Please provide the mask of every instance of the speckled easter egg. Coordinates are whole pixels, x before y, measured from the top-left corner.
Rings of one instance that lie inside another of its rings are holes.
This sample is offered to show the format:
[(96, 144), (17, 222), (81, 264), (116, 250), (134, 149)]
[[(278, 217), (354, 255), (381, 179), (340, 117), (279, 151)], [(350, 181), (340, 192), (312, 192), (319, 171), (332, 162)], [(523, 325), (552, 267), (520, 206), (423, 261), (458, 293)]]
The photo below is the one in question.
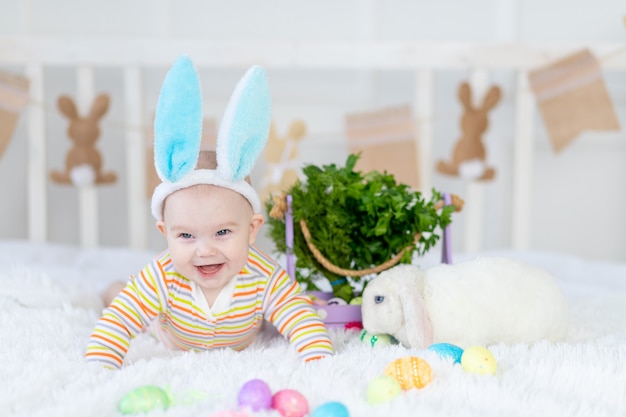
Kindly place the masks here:
[(431, 345), (428, 349), (437, 353), (441, 358), (446, 359), (451, 359), (455, 363), (460, 363), (463, 352), (463, 349), (458, 346), (452, 344), (446, 343), (437, 343)]
[(496, 375), (497, 363), (492, 353), (486, 348), (482, 346), (473, 346), (465, 349), (462, 355), (461, 362), (462, 367), (466, 372), (483, 375), (489, 374), (490, 375)]
[(311, 415), (311, 417), (349, 417), (349, 412), (346, 406), (339, 402), (328, 402), (321, 405), (315, 409)]
[(395, 343), (395, 341), (390, 335), (384, 334), (374, 334), (370, 333), (365, 330), (362, 330), (359, 337), (361, 342), (375, 348), (386, 346)]
[(421, 358), (413, 356), (408, 356), (394, 360), (386, 366), (384, 373), (396, 379), (403, 390), (408, 390), (414, 388), (421, 389), (431, 382), (433, 377), (432, 372), (432, 368), (428, 362)]
[(385, 374), (376, 377), (368, 384), (367, 391), (367, 400), (371, 405), (381, 404), (391, 400), (402, 393), (402, 389), (399, 383), (395, 378)]
[(245, 383), (241, 388), (238, 394), (238, 403), (240, 407), (249, 407), (255, 411), (271, 409), (272, 403), (272, 393), (270, 388), (266, 382), (260, 379), (252, 379)]
[(275, 393), (272, 399), (272, 408), (276, 410), (284, 417), (302, 417), (308, 414), (309, 410), (308, 402), (304, 396), (296, 390), (288, 389), (284, 389)]

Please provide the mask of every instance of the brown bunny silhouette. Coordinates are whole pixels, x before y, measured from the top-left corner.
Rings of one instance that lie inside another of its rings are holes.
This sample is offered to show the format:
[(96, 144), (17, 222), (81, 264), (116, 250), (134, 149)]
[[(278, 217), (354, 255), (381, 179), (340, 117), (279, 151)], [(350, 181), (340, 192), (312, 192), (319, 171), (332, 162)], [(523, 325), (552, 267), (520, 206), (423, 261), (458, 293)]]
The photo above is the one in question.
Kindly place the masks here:
[(107, 111), (109, 106), (109, 98), (107, 94), (102, 94), (97, 97), (92, 105), (89, 115), (85, 117), (80, 117), (74, 102), (70, 97), (64, 95), (59, 97), (57, 104), (60, 112), (68, 118), (70, 122), (68, 127), (67, 134), (74, 144), (67, 154), (65, 164), (65, 171), (54, 171), (50, 173), (53, 181), (63, 184), (73, 184), (79, 186), (91, 184), (103, 184), (115, 182), (117, 177), (114, 172), (102, 173), (102, 158), (95, 145), (100, 133), (98, 123)]
[(500, 87), (492, 86), (484, 97), (482, 105), (476, 108), (472, 103), (472, 94), (470, 86), (466, 81), (459, 86), (458, 95), (464, 111), (460, 122), (462, 133), (454, 148), (451, 162), (439, 161), (437, 165), (437, 172), (448, 175), (466, 177), (481, 180), (489, 180), (495, 177), (495, 169), (485, 166), (486, 152), (482, 137), (489, 125), (487, 114), (499, 101), (501, 97)]

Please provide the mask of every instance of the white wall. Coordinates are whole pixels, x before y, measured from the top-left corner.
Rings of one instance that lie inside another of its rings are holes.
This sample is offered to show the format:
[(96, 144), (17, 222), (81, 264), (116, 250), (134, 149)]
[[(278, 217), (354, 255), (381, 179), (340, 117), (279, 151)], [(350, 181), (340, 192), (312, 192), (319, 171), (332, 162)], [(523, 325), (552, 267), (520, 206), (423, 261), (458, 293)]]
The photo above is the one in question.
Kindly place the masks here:
[[(626, 42), (624, 0), (605, 0), (590, 2), (583, 0), (451, 0), (435, 1), (395, 0), (336, 1), (320, 0), (314, 2), (274, 1), (109, 0), (105, 1), (54, 0), (0, 0), (0, 35), (75, 39), (109, 37), (225, 41), (358, 41), (363, 40), (404, 41), (551, 42)], [(562, 251), (592, 258), (626, 260), (626, 220), (623, 215), (626, 152), (625, 133), (586, 133), (558, 156), (552, 152), (543, 123), (537, 113), (535, 124), (531, 249)], [(281, 131), (297, 118), (305, 121), (310, 133), (302, 142), (303, 163), (342, 163), (347, 153), (342, 131), (345, 113), (411, 103), (415, 96), (413, 71), (288, 70), (272, 69), (270, 73), (274, 104), (274, 118)], [(491, 73), (491, 80), (503, 89), (503, 100), (491, 114), (491, 127), (485, 138), (489, 162), (497, 168), (497, 180), (485, 186), (483, 246), (486, 250), (511, 246), (511, 197), (516, 77), (510, 70)], [(137, 128), (124, 124), (123, 73), (110, 67), (96, 70), (96, 90), (110, 93), (113, 105), (101, 124), (103, 129), (98, 145), (104, 157), (104, 168), (116, 171), (121, 178), (117, 184), (100, 188), (100, 237), (103, 245), (127, 245), (126, 229), (124, 136), (127, 129)], [(26, 127), (23, 116), (9, 148), (0, 162), (0, 214), (0, 238), (27, 238), (26, 199), (24, 172)], [(458, 120), (461, 109), (456, 98), (456, 87), (468, 77), (469, 71), (439, 71), (435, 76), (434, 159), (447, 158), (459, 134)], [(66, 122), (54, 107), (59, 94), (76, 94), (75, 70), (59, 66), (45, 69), (46, 95), (45, 107), (49, 170), (62, 168), (69, 143), (65, 136)], [(59, 243), (78, 243), (76, 190), (48, 183), (48, 238)], [(241, 69), (207, 68), (201, 71), (207, 116), (219, 119)], [(622, 126), (626, 126), (626, 74), (605, 71), (606, 82)], [(145, 72), (145, 123), (148, 127), (165, 68)], [(466, 188), (461, 181), (432, 174), (435, 188), (464, 195)], [(453, 228), (454, 248), (461, 250), (465, 216), (457, 214)], [(150, 247), (159, 248), (163, 242), (153, 230)], [(257, 183), (263, 168), (261, 163), (255, 171)]]

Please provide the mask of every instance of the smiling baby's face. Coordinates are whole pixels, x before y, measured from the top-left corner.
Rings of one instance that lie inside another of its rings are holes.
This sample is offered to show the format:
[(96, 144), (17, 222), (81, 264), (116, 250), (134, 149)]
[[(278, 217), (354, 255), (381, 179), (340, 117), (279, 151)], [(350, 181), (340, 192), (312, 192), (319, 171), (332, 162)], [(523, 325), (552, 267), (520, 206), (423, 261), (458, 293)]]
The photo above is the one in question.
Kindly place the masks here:
[(163, 221), (157, 221), (157, 227), (166, 238), (172, 261), (177, 272), (198, 284), (203, 291), (208, 302), (211, 306), (222, 288), (241, 271), (247, 261), (249, 245), (253, 243), (263, 222), (263, 215), (254, 214), (249, 202), (240, 194), (232, 190), (212, 185), (201, 184), (179, 190), (167, 197), (164, 206)]

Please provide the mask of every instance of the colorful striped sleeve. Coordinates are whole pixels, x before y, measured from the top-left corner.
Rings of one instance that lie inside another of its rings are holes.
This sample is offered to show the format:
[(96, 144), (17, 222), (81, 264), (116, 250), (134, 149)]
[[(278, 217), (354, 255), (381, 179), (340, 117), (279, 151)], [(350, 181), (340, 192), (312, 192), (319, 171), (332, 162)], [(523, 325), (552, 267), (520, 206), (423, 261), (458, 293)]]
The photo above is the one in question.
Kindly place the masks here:
[(114, 369), (120, 369), (132, 339), (157, 316), (162, 300), (158, 297), (159, 293), (163, 294), (162, 290), (165, 285), (165, 279), (163, 271), (158, 259), (155, 259), (136, 276), (131, 277), (125, 287), (105, 310), (95, 326), (88, 343), (85, 355), (88, 362), (97, 362)]
[(297, 281), (290, 277), (282, 267), (277, 264), (268, 281), (266, 290), (270, 293), (266, 298), (268, 305), (266, 309), (266, 317), (288, 340), (296, 349), (300, 358), (306, 361), (314, 360), (333, 355), (334, 350), (325, 325), (314, 309), (310, 297), (302, 291)]

